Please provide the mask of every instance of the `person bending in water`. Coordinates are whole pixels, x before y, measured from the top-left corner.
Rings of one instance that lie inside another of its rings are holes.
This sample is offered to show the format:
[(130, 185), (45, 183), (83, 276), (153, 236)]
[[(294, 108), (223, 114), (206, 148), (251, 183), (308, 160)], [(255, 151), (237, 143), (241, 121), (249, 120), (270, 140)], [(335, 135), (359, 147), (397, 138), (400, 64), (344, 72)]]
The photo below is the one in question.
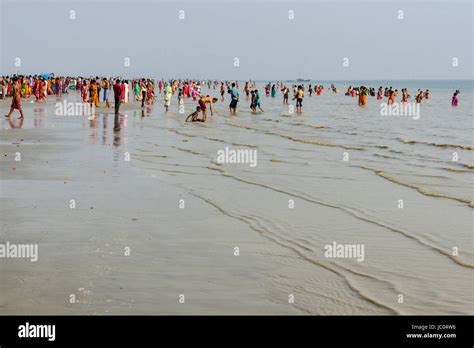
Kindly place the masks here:
[(204, 122), (206, 121), (207, 111), (206, 103), (209, 103), (209, 108), (211, 112), (211, 116), (213, 116), (212, 104), (217, 102), (217, 98), (212, 98), (208, 95), (205, 97), (201, 96), (198, 102), (203, 115), (202, 117), (202, 121)]
[[(201, 107), (199, 106), (197, 106), (195, 111), (189, 115), (187, 117), (185, 121), (186, 122), (195, 122), (200, 121), (204, 122), (204, 120), (199, 120), (198, 118), (200, 110), (201, 112)], [(187, 121), (190, 119), (191, 117), (191, 121)]]

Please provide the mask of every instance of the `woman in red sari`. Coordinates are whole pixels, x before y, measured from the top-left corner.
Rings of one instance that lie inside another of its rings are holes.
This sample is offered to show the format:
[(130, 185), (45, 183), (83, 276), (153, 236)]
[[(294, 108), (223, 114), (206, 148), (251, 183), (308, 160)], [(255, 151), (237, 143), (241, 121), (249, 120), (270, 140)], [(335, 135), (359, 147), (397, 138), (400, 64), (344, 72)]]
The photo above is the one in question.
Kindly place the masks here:
[(88, 87), (86, 81), (83, 81), (81, 91), (84, 104), (85, 103), (87, 102), (88, 94)]
[(154, 90), (153, 86), (151, 82), (148, 82), (147, 87), (147, 104), (149, 105), (153, 104), (154, 100)]
[(4, 116), (9, 118), (15, 109), (19, 110), (20, 114), (20, 119), (24, 119), (24, 116), (21, 104), (21, 84), (19, 80), (15, 77), (12, 81), (12, 89), (13, 97), (11, 107), (9, 113)]
[(33, 90), (33, 94), (35, 95), (36, 99), (37, 103), (38, 102), (40, 98), (39, 93), (40, 95), (40, 80), (37, 78), (36, 78), (34, 83)]

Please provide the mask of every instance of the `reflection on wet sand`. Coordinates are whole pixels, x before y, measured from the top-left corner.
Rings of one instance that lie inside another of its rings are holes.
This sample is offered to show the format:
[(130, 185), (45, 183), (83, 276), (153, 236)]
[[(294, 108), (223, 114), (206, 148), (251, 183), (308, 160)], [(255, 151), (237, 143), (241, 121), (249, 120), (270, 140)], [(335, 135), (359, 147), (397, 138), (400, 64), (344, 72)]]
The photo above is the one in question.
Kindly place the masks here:
[(12, 129), (15, 128), (22, 128), (24, 123), (24, 118), (18, 118), (20, 119), (13, 120), (10, 118), (8, 118), (9, 124)]
[(33, 109), (34, 113), (34, 127), (37, 128), (42, 128), (43, 126), (43, 121), (45, 117), (46, 113), (45, 109), (43, 108), (35, 108)]

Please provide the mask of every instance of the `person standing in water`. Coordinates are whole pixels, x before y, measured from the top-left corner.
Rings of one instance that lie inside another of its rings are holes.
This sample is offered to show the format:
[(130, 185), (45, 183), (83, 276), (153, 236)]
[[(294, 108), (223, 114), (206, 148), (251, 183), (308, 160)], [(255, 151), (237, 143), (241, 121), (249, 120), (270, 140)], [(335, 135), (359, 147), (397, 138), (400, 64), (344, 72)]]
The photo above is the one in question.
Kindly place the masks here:
[(247, 82), (245, 82), (244, 89), (245, 95), (246, 93), (246, 98), (249, 99), (250, 89), (249, 83)]
[(283, 94), (283, 104), (288, 104), (289, 92), (290, 92), (289, 88), (285, 85), (281, 90)]
[(141, 101), (142, 101), (141, 107), (143, 108), (145, 105), (147, 94), (147, 90), (145, 82), (145, 79), (142, 79), (140, 83), (140, 88), (142, 93), (142, 97)]
[(388, 104), (390, 104), (390, 105), (394, 104), (395, 100), (396, 93), (394, 92), (396, 91), (391, 90), (389, 91)]
[(456, 90), (453, 95), (452, 100), (452, 106), (458, 106), (458, 99), (457, 95), (459, 94), (459, 90)]
[(164, 93), (164, 105), (167, 112), (169, 110), (172, 94), (172, 89), (169, 83), (167, 83), (165, 84)]
[(231, 97), (231, 101), (229, 105), (230, 113), (234, 115), (236, 115), (236, 112), (237, 104), (239, 100), (239, 93), (235, 83), (232, 83), (232, 88), (230, 91)]
[(416, 97), (416, 101), (417, 103), (421, 103), (423, 98), (423, 92), (420, 88), (418, 91), (418, 93)]
[(271, 88), (271, 96), (273, 99), (276, 95), (276, 86), (274, 83)]
[(220, 91), (221, 97), (221, 101), (225, 101), (224, 100), (225, 89), (224, 82), (221, 82)]
[(383, 93), (382, 86), (380, 86), (377, 92), (377, 100), (383, 99), (382, 98)]
[(98, 76), (96, 76), (96, 81), (97, 89), (98, 93), (97, 91), (98, 102), (100, 102), (100, 94), (102, 87), (101, 89), (101, 84), (100, 80)]
[(430, 99), (430, 93), (429, 89), (426, 89), (424, 96), (425, 99), (428, 100)]
[(361, 86), (359, 92), (359, 106), (366, 106), (367, 94), (367, 88), (365, 86)]
[(270, 82), (266, 85), (265, 90), (266, 97), (269, 97), (270, 95), (271, 86)]
[(300, 84), (297, 88), (294, 99), (296, 99), (296, 105), (297, 113), (302, 113), (302, 108), (304, 95), (304, 91), (302, 86)]
[(408, 92), (406, 88), (403, 88), (402, 91), (402, 98), (401, 102), (406, 104), (407, 103), (408, 103), (409, 96)]

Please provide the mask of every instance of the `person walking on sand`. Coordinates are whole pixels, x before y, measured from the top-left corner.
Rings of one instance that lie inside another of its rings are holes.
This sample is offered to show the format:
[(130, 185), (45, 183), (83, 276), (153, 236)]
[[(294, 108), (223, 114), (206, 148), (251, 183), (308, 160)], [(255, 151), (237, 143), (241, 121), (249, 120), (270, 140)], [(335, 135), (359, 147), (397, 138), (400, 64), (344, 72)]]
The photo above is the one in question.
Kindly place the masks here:
[(4, 116), (10, 118), (11, 115), (16, 108), (20, 113), (20, 115), (19, 119), (24, 119), (24, 116), (21, 104), (21, 86), (17, 77), (12, 78), (12, 85), (13, 83), (12, 90), (12, 102), (9, 113)]
[(115, 113), (116, 115), (119, 114), (120, 104), (121, 106), (122, 100), (122, 94), (123, 88), (124, 88), (119, 79), (118, 78), (115, 82), (115, 83), (113, 86), (114, 97), (115, 107)]
[(103, 93), (103, 102), (108, 102), (108, 98), (107, 94), (109, 87), (109, 83), (107, 79), (105, 78), (103, 78), (102, 81), (102, 88), (104, 92)]
[(122, 103), (122, 96), (124, 89), (124, 87), (119, 79), (118, 78), (113, 86), (114, 97), (115, 105), (114, 129), (114, 131), (119, 131), (120, 129), (119, 111), (121, 103)]

